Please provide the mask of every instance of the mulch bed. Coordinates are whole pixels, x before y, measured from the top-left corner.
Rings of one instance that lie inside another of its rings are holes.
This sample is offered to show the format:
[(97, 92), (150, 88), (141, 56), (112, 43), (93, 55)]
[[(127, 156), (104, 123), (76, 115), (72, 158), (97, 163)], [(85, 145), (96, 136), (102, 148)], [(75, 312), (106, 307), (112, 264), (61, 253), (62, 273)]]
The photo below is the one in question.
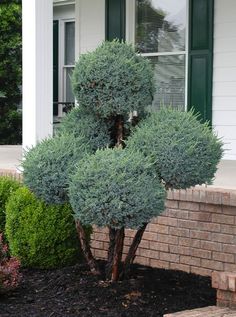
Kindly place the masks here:
[(10, 294), (6, 295), (0, 295), (0, 317), (6, 317), (10, 316), (19, 317), (98, 317), (102, 316), (119, 317), (160, 317), (167, 313), (212, 305), (215, 305), (215, 291), (211, 287), (210, 279), (177, 271), (171, 271), (144, 267), (138, 265), (134, 267), (133, 276), (128, 280), (112, 284), (102, 280), (90, 273), (84, 265), (75, 265), (75, 266), (54, 270), (23, 270), (23, 280), (19, 288)]

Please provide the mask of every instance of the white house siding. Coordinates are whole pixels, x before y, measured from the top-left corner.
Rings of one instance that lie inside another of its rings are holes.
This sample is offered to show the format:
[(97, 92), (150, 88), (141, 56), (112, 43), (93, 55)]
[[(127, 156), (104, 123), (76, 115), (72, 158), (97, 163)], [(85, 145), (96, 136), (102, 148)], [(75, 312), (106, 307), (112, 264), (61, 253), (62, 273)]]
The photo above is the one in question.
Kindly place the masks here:
[(225, 144), (226, 153), (224, 159), (236, 160), (236, 18), (236, 0), (215, 0), (215, 14), (214, 37), (214, 59), (213, 82), (213, 124), (220, 137), (222, 137)]
[(76, 56), (79, 56), (79, 54), (94, 50), (105, 38), (105, 0), (76, 0), (75, 11), (76, 9), (76, 17), (79, 17), (76, 20)]

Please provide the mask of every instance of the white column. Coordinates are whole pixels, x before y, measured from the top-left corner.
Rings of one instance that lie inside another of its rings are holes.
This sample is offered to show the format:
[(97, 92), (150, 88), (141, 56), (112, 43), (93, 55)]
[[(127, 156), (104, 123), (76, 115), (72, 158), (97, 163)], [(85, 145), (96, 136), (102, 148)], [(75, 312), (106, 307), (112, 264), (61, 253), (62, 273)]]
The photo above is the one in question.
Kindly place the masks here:
[(22, 15), (23, 19), (23, 148), (34, 146), (37, 142), (47, 137), (52, 135), (53, 129), (53, 42), (53, 0), (23, 0), (23, 11)]

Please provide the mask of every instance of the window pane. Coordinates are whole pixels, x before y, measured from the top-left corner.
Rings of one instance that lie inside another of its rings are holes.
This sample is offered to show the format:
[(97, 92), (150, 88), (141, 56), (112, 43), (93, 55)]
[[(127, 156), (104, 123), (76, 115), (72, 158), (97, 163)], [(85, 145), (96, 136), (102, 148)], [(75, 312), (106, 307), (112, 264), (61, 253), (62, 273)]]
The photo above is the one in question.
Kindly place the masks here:
[(75, 61), (75, 23), (73, 22), (66, 22), (65, 25), (65, 65), (74, 65)]
[(65, 86), (65, 94), (66, 94), (65, 98), (65, 102), (74, 102), (75, 99), (72, 91), (71, 78), (73, 70), (73, 68), (71, 67), (69, 68), (65, 68), (66, 75), (65, 78), (66, 81)]
[(154, 97), (153, 106), (156, 110), (161, 106), (170, 106), (179, 108), (184, 110), (185, 100), (185, 55), (173, 55), (171, 56), (165, 56), (151, 57), (150, 59), (152, 64), (154, 68), (154, 73), (156, 92)]
[(166, 52), (181, 51), (185, 51), (185, 40), (186, 18), (186, 0), (136, 0), (136, 43), (138, 51), (142, 53)]

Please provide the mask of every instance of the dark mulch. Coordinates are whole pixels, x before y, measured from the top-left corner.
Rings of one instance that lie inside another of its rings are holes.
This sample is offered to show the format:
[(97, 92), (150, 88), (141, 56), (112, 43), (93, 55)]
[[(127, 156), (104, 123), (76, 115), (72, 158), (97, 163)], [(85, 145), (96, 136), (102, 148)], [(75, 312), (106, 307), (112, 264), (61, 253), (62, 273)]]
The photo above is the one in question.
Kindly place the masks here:
[(161, 317), (165, 313), (178, 311), (211, 305), (215, 305), (215, 292), (210, 285), (210, 279), (177, 271), (172, 271), (135, 266), (133, 278), (113, 284), (101, 280), (89, 273), (85, 266), (79, 265), (74, 266), (57, 270), (23, 270), (23, 280), (20, 287), (10, 294), (4, 296), (0, 294), (0, 317), (6, 317), (10, 316), (19, 317), (91, 317), (109, 316), (112, 317), (155, 317)]

